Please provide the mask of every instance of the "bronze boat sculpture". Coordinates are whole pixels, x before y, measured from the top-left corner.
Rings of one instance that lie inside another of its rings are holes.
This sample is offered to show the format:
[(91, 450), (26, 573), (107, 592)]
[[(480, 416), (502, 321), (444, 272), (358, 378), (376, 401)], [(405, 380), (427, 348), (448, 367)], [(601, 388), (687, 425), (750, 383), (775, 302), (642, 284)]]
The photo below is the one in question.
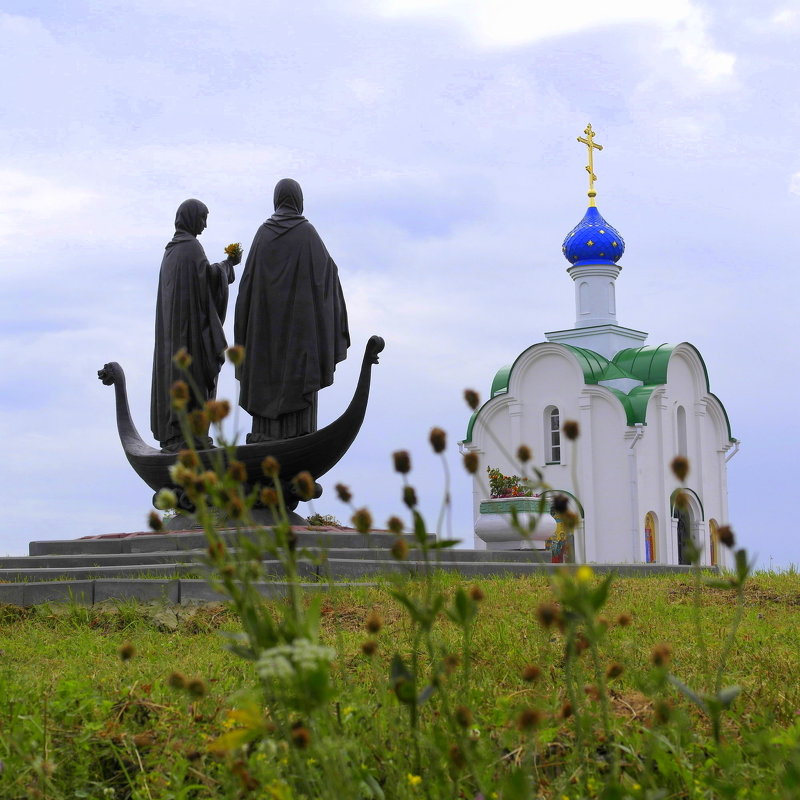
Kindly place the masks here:
[[(369, 397), (372, 366), (378, 363), (378, 356), (385, 346), (384, 339), (374, 334), (367, 342), (358, 381), (352, 398), (346, 410), (330, 424), (312, 433), (295, 438), (239, 445), (234, 447), (234, 457), (244, 463), (250, 477), (262, 476), (261, 463), (266, 456), (273, 456), (280, 463), (280, 479), (284, 487), (288, 487), (292, 478), (302, 471), (308, 471), (315, 481), (337, 464), (352, 444), (363, 422)], [(177, 453), (166, 453), (149, 445), (141, 438), (131, 417), (128, 401), (124, 371), (118, 363), (110, 362), (98, 371), (98, 378), (106, 385), (114, 385), (115, 392), (117, 428), (126, 457), (137, 474), (155, 493), (164, 488), (178, 489), (170, 478), (170, 469), (177, 460)], [(197, 451), (205, 468), (210, 469), (229, 458), (225, 448), (214, 447)], [(297, 505), (298, 499), (287, 496), (287, 506), (292, 509)], [(185, 496), (180, 503), (185, 510), (193, 510)], [(322, 492), (318, 486), (317, 497)]]

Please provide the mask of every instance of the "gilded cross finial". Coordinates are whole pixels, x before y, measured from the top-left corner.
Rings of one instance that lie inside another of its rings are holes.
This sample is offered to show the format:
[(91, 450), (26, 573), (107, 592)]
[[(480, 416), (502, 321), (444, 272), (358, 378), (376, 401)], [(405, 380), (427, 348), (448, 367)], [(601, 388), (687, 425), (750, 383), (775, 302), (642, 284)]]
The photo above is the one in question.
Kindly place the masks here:
[(593, 170), (593, 149), (602, 150), (603, 146), (593, 141), (595, 133), (589, 123), (584, 132), (587, 138), (578, 137), (577, 141), (586, 145), (588, 149), (588, 164), (585, 168), (589, 175), (589, 189), (588, 194), (590, 206), (596, 206), (595, 202), (596, 192), (594, 188), (594, 182), (597, 178)]

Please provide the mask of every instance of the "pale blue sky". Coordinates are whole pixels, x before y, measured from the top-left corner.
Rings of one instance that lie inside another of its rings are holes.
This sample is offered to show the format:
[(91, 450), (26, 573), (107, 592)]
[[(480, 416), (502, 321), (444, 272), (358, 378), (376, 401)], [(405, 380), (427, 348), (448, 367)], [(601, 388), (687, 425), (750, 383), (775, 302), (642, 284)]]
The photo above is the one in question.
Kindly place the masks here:
[[(574, 321), (573, 289), (559, 245), (585, 211), (585, 153), (575, 140), (590, 120), (605, 148), (596, 160), (599, 209), (627, 240), (617, 292), (619, 323), (650, 332), (649, 343), (688, 340), (700, 349), (743, 449), (729, 465), (731, 523), (764, 563), (800, 564), (800, 540), (792, 525), (798, 425), (798, 379), (791, 350), (798, 339), (795, 243), (800, 205), (800, 104), (798, 100), (800, 5), (796, 2), (564, 2), (530, 10), (540, 4), (510, 0), (365, 0), (293, 4), (245, 0), (104, 0), (33, 4), (6, 0), (0, 13), (0, 349), (0, 434), (7, 450), (0, 491), (3, 514), (1, 552), (24, 553), (29, 540), (143, 528), (151, 494), (127, 465), (116, 436), (112, 393), (94, 378), (104, 361), (118, 360), (126, 370), (133, 418), (147, 437), (153, 318), (158, 268), (178, 203), (196, 195), (212, 210), (202, 242), (213, 261), (230, 240), (248, 246), (258, 224), (270, 213), (273, 183), (284, 175), (298, 178), (306, 194), (306, 210), (339, 266), (350, 315), (353, 351), (319, 401), (321, 425), (340, 412), (352, 392), (365, 340), (374, 332), (387, 340), (362, 437), (327, 478), (317, 510), (347, 517), (331, 486), (345, 481), (380, 522), (402, 508), (389, 454), (400, 447), (413, 451), (415, 486), (432, 523), (442, 494), (441, 471), (426, 442), (431, 425), (449, 432), (455, 533), (472, 537), (470, 486), (455, 449), (469, 418), (460, 396), (467, 385), (486, 395), (495, 370), (552, 330), (569, 327)], [(220, 396), (236, 395), (229, 370), (222, 375)]]

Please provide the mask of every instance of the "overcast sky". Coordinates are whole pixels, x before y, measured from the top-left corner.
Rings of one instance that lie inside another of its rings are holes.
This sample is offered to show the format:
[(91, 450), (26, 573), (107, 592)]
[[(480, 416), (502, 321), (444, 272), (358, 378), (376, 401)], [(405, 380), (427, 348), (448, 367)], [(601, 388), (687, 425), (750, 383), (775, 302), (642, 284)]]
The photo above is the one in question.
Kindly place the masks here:
[[(0, 404), (0, 437), (6, 449), (0, 484), (2, 552), (24, 554), (29, 540), (143, 529), (152, 494), (127, 465), (115, 430), (113, 393), (96, 379), (97, 368), (114, 359), (126, 369), (132, 416), (148, 441), (154, 309), (159, 264), (179, 202), (194, 195), (212, 210), (202, 242), (212, 262), (232, 240), (248, 246), (257, 227), (269, 214), (275, 181), (289, 175), (304, 186), (305, 210), (337, 262), (348, 305), (353, 346), (332, 387), (320, 394), (320, 426), (338, 415), (352, 394), (365, 342), (375, 332), (386, 338), (362, 435), (324, 483), (316, 510), (348, 518), (331, 487), (345, 481), (380, 522), (403, 508), (389, 453), (411, 449), (422, 510), (433, 523), (443, 491), (441, 468), (426, 442), (433, 424), (448, 430), (455, 532), (472, 540), (471, 486), (455, 448), (469, 420), (461, 390), (474, 386), (485, 398), (495, 371), (550, 331), (573, 326), (574, 296), (560, 242), (585, 212), (585, 150), (575, 139), (590, 121), (605, 149), (595, 158), (599, 210), (627, 241), (616, 293), (619, 324), (649, 332), (649, 343), (688, 341), (698, 347), (743, 448), (729, 464), (731, 525), (766, 565), (800, 564), (800, 541), (792, 500), (799, 471), (796, 355), (800, 197), (799, 3), (685, 0), (534, 3), (527, 0), (362, 0), (289, 4), (258, 0), (74, 0), (69, 3), (4, 0), (0, 14)], [(218, 394), (235, 398), (235, 382), (226, 366)]]

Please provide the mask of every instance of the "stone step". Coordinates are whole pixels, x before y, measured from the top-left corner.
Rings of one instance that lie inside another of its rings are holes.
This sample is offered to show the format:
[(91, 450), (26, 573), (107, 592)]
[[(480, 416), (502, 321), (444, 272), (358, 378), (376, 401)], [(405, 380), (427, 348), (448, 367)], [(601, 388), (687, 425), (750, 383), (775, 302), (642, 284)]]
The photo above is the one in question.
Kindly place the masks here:
[[(146, 553), (101, 553), (70, 555), (39, 555), (0, 558), (0, 570), (23, 570), (47, 568), (78, 568), (120, 566), (138, 566), (146, 572), (150, 565), (171, 564), (199, 564), (206, 558), (206, 549), (193, 550), (176, 550)], [(430, 557), (432, 563), (445, 562), (499, 561), (510, 562), (539, 562), (547, 555), (535, 550), (503, 551), (482, 551), (459, 549), (431, 550)], [(347, 548), (333, 548), (307, 547), (308, 553), (318, 557), (325, 553), (331, 558), (343, 558), (377, 560), (394, 560), (389, 548), (375, 547)], [(409, 559), (422, 560), (419, 548), (410, 546)], [(237, 553), (236, 548), (229, 548), (232, 554)]]
[[(204, 532), (195, 530), (155, 534), (147, 533), (111, 534), (81, 539), (33, 541), (29, 543), (29, 556), (60, 555), (141, 553), (188, 550), (205, 550), (207, 542)], [(396, 539), (395, 535), (388, 532), (374, 532), (364, 535), (352, 530), (330, 529), (308, 530), (310, 529), (295, 529), (298, 547), (355, 548), (374, 547), (389, 548)], [(243, 532), (235, 529), (219, 531), (221, 539), (233, 547)], [(252, 531), (243, 531), (252, 541), (258, 541), (259, 533)], [(417, 541), (411, 534), (403, 536), (411, 546)]]
[[(522, 575), (548, 574), (565, 566), (534, 561), (472, 560), (446, 560), (428, 564), (418, 559), (399, 561), (383, 558), (341, 558), (331, 556), (320, 562), (302, 561), (298, 562), (298, 578), (310, 581), (324, 581), (396, 574), (418, 576), (437, 570), (460, 573), (465, 576)], [(10, 569), (0, 569), (0, 586), (17, 583), (96, 580), (113, 578), (144, 581), (175, 580), (187, 575), (210, 574), (211, 570), (201, 563), (189, 564), (136, 564), (100, 566), (75, 566)], [(615, 572), (622, 575), (670, 574), (690, 571), (690, 567), (674, 567), (655, 565), (597, 565), (594, 570), (600, 573)], [(277, 560), (263, 560), (262, 566), (267, 577), (284, 578), (286, 573), (283, 567)]]
[[(47, 603), (76, 603), (90, 605), (107, 601), (134, 600), (144, 602), (155, 601), (167, 604), (182, 604), (224, 602), (226, 598), (215, 591), (207, 581), (194, 579), (160, 580), (97, 579), (4, 584), (0, 584), (0, 603), (27, 607)], [(287, 595), (287, 584), (279, 582), (262, 582), (254, 585), (263, 597), (280, 597)], [(302, 591), (325, 591), (338, 588), (375, 586), (375, 583), (345, 583), (333, 585), (321, 582), (299, 584)]]

